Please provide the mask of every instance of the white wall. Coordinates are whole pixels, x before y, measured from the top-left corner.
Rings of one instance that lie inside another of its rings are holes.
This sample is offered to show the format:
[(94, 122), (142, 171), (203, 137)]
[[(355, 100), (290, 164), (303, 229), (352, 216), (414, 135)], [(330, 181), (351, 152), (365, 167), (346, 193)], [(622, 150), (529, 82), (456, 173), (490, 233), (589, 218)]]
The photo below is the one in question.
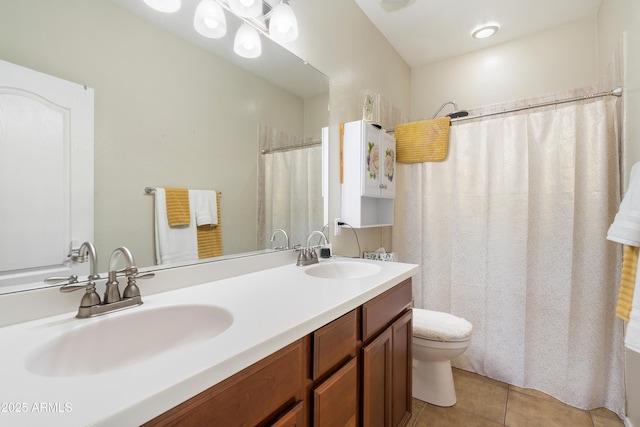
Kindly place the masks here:
[[(412, 69), (412, 97), (411, 116), (414, 121), (431, 117), (443, 102), (453, 100), (462, 109), (471, 109), (497, 103), (593, 85), (597, 82), (596, 22), (592, 19), (561, 26), (536, 34), (489, 48)], [(453, 107), (447, 106), (441, 115), (451, 112)]]

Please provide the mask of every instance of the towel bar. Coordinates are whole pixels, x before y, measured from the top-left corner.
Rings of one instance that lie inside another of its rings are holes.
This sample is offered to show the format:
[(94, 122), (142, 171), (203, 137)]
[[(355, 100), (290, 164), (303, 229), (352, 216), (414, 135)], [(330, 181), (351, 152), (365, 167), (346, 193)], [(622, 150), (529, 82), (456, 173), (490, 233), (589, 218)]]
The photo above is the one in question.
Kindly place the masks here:
[[(155, 192), (156, 188), (152, 187), (145, 187), (144, 190), (145, 194), (153, 194), (151, 193)], [(219, 195), (222, 196), (222, 192), (218, 192)]]

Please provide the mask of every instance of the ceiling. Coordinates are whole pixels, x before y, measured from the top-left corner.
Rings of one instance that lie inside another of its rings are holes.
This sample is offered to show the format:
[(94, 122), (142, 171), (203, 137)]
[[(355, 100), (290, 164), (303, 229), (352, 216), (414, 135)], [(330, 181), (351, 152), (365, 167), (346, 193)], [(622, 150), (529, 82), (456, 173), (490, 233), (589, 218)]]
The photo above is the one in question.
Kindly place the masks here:
[[(596, 16), (601, 0), (416, 0), (403, 8), (388, 13), (380, 4), (381, 0), (354, 0), (407, 63), (411, 67), (419, 66), (488, 47), (542, 31), (560, 25)], [(473, 29), (488, 22), (497, 22), (500, 26), (498, 33), (487, 39), (480, 40), (472, 38), (470, 34)], [(387, 0), (394, 4), (400, 0)]]

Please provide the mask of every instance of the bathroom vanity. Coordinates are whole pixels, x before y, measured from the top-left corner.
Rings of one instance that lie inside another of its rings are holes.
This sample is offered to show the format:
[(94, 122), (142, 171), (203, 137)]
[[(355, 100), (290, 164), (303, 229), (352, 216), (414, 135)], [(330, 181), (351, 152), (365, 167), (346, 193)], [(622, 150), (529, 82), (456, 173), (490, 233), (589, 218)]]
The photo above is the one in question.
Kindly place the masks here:
[[(75, 319), (75, 311), (0, 328), (0, 338), (7, 347), (14, 349), (0, 369), (4, 384), (12, 384), (0, 391), (0, 400), (25, 404), (23, 413), (0, 413), (0, 424), (129, 425), (267, 425), (282, 426), (385, 425), (402, 426), (411, 417), (411, 278), (418, 266), (408, 264), (346, 259), (323, 260), (314, 266), (296, 267), (294, 253), (283, 263), (257, 271), (241, 273), (248, 263), (236, 262), (236, 270), (224, 272), (219, 280), (206, 281), (178, 289), (167, 290), (180, 274), (179, 268), (156, 272), (156, 277), (140, 286), (144, 305), (92, 319)], [(215, 277), (214, 270), (225, 270), (224, 262), (185, 268), (182, 277)], [(33, 412), (34, 404), (51, 402), (58, 412)], [(98, 346), (100, 341), (90, 342), (93, 335), (112, 337), (113, 345)], [(161, 293), (149, 294), (155, 283)], [(94, 347), (107, 356), (90, 353)], [(210, 322), (212, 329), (198, 326)], [(122, 328), (122, 343), (116, 332)], [(129, 353), (114, 349), (132, 349)], [(156, 349), (148, 353), (147, 345)], [(84, 356), (74, 359), (75, 352)]]
[(186, 425), (205, 425), (238, 426), (243, 425), (302, 426), (306, 425), (321, 426), (364, 425), (405, 426), (411, 414), (411, 279), (406, 279), (396, 286), (319, 329), (311, 333), (149, 422), (145, 426)]

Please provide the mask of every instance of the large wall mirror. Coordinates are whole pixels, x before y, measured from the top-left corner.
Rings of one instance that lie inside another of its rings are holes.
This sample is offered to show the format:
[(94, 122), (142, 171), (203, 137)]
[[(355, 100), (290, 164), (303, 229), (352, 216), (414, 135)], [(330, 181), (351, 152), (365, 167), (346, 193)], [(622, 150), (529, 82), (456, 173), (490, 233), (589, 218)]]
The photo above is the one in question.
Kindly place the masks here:
[[(154, 195), (144, 193), (145, 187), (180, 187), (221, 191), (221, 221), (224, 257), (253, 254), (283, 245), (283, 241), (271, 242), (269, 238), (275, 228), (284, 228), (291, 236), (291, 245), (301, 242), (311, 230), (323, 228), (321, 184), (321, 132), (328, 122), (328, 78), (263, 35), (263, 51), (261, 57), (249, 60), (233, 54), (233, 36), (240, 20), (226, 12), (229, 30), (223, 39), (206, 39), (195, 32), (192, 22), (198, 0), (182, 0), (182, 10), (170, 15), (150, 10), (141, 0), (22, 0), (0, 3), (0, 59), (93, 88), (95, 93), (94, 171), (94, 201), (94, 239), (99, 255), (98, 271), (105, 273), (110, 252), (120, 245), (130, 248), (139, 267), (160, 268), (156, 263), (154, 235)], [(297, 219), (293, 213), (311, 210), (316, 219)], [(277, 188), (278, 183), (296, 183), (297, 188)], [(316, 150), (318, 154), (299, 156), (300, 151)], [(294, 149), (301, 144), (312, 148)]]

